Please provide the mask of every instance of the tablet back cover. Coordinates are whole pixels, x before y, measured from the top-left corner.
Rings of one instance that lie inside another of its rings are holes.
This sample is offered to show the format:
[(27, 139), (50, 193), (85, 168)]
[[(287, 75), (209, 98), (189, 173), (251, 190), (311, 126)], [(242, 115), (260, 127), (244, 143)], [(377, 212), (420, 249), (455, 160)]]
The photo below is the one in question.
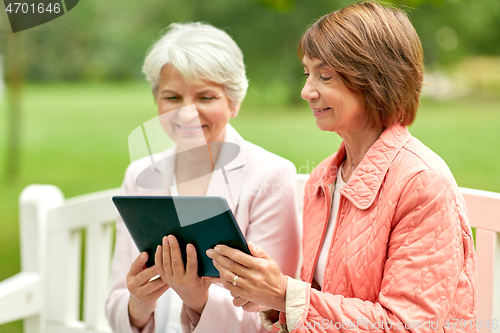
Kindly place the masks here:
[(223, 197), (179, 197), (137, 196), (114, 196), (113, 201), (139, 251), (148, 253), (149, 258), (146, 264), (149, 267), (154, 265), (154, 254), (158, 245), (160, 245), (164, 236), (172, 234), (176, 237), (179, 243), (184, 263), (186, 263), (186, 246), (189, 242), (195, 246), (198, 260), (198, 276), (218, 277), (219, 273), (213, 265), (212, 260), (206, 256), (205, 251), (219, 244), (224, 244), (250, 254), (247, 244), (227, 203)]

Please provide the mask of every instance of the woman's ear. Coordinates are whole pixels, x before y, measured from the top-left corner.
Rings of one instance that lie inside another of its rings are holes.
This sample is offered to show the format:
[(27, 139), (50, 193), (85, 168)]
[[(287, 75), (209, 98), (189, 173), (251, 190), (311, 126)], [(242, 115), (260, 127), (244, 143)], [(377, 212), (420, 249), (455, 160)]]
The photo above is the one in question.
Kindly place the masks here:
[(230, 109), (231, 113), (230, 114), (231, 118), (236, 118), (239, 112), (240, 106), (241, 108), (241, 103), (240, 103), (236, 104), (237, 105), (231, 107)]

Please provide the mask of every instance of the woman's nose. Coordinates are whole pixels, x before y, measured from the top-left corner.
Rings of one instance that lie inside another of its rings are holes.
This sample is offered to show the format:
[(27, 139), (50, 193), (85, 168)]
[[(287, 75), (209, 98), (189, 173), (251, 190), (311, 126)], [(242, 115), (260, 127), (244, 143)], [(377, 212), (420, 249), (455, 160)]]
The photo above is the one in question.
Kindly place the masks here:
[(306, 100), (309, 101), (319, 98), (319, 93), (312, 83), (308, 80), (305, 83), (303, 88), (301, 92), (301, 97)]
[(196, 119), (197, 121), (198, 117), (198, 112), (195, 104), (185, 106), (181, 107), (178, 111), (178, 117), (182, 122), (187, 123), (191, 122)]

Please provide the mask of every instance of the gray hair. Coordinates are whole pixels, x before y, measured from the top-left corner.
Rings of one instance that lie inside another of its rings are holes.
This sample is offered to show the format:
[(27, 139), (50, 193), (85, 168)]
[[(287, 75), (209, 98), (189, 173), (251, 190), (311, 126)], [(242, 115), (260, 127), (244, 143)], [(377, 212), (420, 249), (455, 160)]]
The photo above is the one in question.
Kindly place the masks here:
[(161, 70), (164, 65), (170, 63), (180, 72), (187, 82), (196, 82), (202, 80), (210, 81), (222, 85), (233, 107), (242, 102), (246, 94), (248, 86), (243, 59), (243, 54), (235, 42), (226, 32), (207, 24), (198, 22), (194, 23), (171, 23), (165, 33), (148, 51), (142, 70), (150, 84), (155, 98), (158, 92)]

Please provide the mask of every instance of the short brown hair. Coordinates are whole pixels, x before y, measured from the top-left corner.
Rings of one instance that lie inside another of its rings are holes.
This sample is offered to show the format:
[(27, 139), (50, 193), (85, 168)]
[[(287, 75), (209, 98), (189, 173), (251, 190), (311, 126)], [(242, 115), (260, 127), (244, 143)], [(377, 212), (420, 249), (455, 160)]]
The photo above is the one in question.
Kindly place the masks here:
[(348, 88), (365, 96), (367, 117), (376, 125), (385, 128), (397, 123), (406, 126), (413, 123), (419, 104), (419, 98), (423, 81), (423, 53), (420, 39), (404, 11), (373, 2), (360, 2), (323, 16), (311, 26), (310, 26), (301, 38), (298, 45), (298, 54), (300, 59), (306, 56), (312, 59), (320, 59), (337, 71)]

